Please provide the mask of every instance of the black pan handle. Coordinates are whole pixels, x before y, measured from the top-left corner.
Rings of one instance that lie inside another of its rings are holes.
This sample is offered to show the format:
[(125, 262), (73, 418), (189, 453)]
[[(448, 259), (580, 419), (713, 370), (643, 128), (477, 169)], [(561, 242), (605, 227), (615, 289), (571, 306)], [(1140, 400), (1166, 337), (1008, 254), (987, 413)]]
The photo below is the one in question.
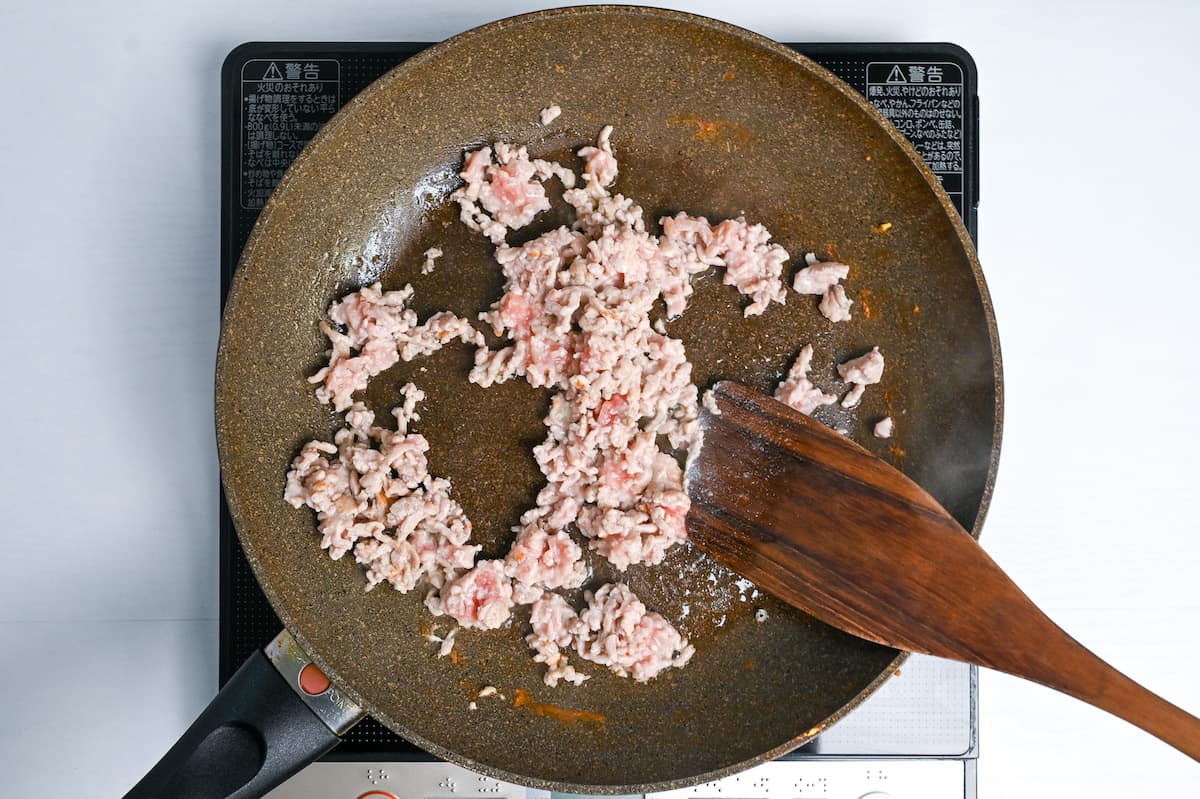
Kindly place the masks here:
[(143, 779), (124, 796), (128, 799), (245, 799), (262, 796), (336, 745), (341, 735), (363, 717), (364, 711), (329, 684), (328, 679), (284, 630), (267, 648), (250, 656), (184, 734)]

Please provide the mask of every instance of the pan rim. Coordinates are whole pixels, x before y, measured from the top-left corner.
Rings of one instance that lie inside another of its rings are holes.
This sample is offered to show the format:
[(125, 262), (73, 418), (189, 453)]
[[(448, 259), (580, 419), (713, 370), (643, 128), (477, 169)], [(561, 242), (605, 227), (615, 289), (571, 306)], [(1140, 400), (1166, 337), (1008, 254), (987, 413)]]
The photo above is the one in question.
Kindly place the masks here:
[[(355, 97), (323, 127), (293, 163), (260, 213), (240, 258), (223, 313), (215, 376), (215, 417), (219, 463), (227, 463), (228, 442), (222, 434), (224, 418), (235, 411), (225, 407), (226, 366), (229, 361), (228, 320), (236, 311), (241, 300), (242, 266), (252, 261), (263, 230), (269, 227), (276, 205), (336, 131), (405, 71), (413, 69), (470, 40), (544, 20), (586, 16), (630, 15), (695, 25), (738, 38), (746, 44), (784, 58), (832, 87), (879, 125), (917, 169), (949, 220), (967, 257), (983, 309), (992, 356), (995, 399), (992, 447), (979, 508), (971, 532), (978, 539), (988, 512), (998, 469), (1003, 423), (1003, 376), (998, 331), (992, 302), (975, 248), (962, 220), (939, 182), (908, 140), (878, 110), (852, 88), (812, 60), (760, 34), (707, 16), (647, 6), (585, 5), (544, 10), (503, 18), (469, 29), (428, 48), (391, 69)], [(848, 702), (806, 732), (753, 757), (697, 775), (653, 782), (604, 785), (537, 779), (471, 760), (424, 738), (386, 714), (372, 710), (372, 715), (398, 734), (437, 757), (500, 780), (541, 789), (572, 793), (617, 794), (656, 792), (684, 788), (728, 776), (788, 753), (811, 739), (855, 709), (884, 684), (905, 661), (908, 653), (898, 653), (884, 671)], [(253, 572), (275, 612), (305, 652), (319, 665), (341, 691), (364, 707), (371, 706), (336, 671), (308, 641), (277, 594), (247, 538), (243, 536), (241, 504), (237, 495), (226, 486), (228, 505), (237, 533)]]

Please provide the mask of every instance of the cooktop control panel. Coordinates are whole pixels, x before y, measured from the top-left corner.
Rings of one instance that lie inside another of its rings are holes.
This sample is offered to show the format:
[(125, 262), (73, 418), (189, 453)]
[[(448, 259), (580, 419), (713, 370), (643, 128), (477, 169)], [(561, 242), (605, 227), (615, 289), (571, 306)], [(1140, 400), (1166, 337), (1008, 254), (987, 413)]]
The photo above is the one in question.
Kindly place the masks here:
[[(957, 759), (897, 760), (841, 760), (773, 761), (727, 778), (686, 789), (635, 796), (643, 799), (962, 799), (968, 779), (974, 784), (974, 762)], [(268, 799), (485, 799), (580, 799), (574, 795), (527, 789), (487, 777), (450, 764), (405, 762), (315, 763), (269, 794)]]

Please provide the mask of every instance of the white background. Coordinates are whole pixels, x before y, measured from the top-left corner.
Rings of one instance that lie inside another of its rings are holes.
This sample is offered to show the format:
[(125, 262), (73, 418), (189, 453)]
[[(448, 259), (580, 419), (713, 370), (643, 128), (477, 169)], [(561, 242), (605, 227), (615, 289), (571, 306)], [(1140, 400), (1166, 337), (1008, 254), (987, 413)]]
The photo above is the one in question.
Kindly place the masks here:
[[(6, 312), (2, 414), (8, 425), (0, 471), (4, 545), (0, 558), (0, 767), (7, 795), (118, 796), (142, 774), (207, 701), (216, 682), (216, 463), (211, 420), (212, 372), (218, 329), (218, 68), (229, 48), (254, 39), (434, 40), (534, 5), (506, 2), (357, 2), (23, 3), (7, 0), (0, 13), (0, 259)], [(1053, 618), (1131, 676), (1194, 712), (1200, 712), (1196, 490), (1200, 387), (1195, 344), (1200, 284), (1197, 130), (1200, 126), (1196, 47), (1200, 4), (1008, 0), (990, 5), (914, 0), (803, 3), (742, 0), (672, 5), (716, 16), (785, 41), (951, 40), (965, 46), (978, 61), (982, 110), (981, 252), (998, 315), (1004, 353), (1007, 401), (1004, 455), (984, 544)], [(982, 677), (981, 798), (1196, 796), (1200, 766), (1106, 714), (1005, 676)]]

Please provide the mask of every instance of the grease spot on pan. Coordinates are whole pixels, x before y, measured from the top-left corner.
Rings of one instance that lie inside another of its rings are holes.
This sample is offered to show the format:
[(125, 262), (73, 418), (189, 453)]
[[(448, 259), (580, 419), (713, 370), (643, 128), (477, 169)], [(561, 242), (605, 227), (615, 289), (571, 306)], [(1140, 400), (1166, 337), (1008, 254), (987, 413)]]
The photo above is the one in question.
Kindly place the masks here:
[(607, 720), (605, 716), (591, 711), (565, 708), (552, 704), (540, 702), (534, 699), (530, 693), (524, 689), (517, 689), (513, 703), (514, 708), (527, 708), (536, 715), (551, 718), (563, 723), (585, 723), (593, 725), (601, 729), (605, 727)]
[(728, 120), (718, 119), (705, 119), (693, 114), (677, 115), (667, 118), (666, 122), (673, 126), (690, 126), (696, 128), (692, 139), (711, 144), (726, 143), (735, 147), (744, 146), (750, 142), (753, 137), (751, 131), (742, 125)]

